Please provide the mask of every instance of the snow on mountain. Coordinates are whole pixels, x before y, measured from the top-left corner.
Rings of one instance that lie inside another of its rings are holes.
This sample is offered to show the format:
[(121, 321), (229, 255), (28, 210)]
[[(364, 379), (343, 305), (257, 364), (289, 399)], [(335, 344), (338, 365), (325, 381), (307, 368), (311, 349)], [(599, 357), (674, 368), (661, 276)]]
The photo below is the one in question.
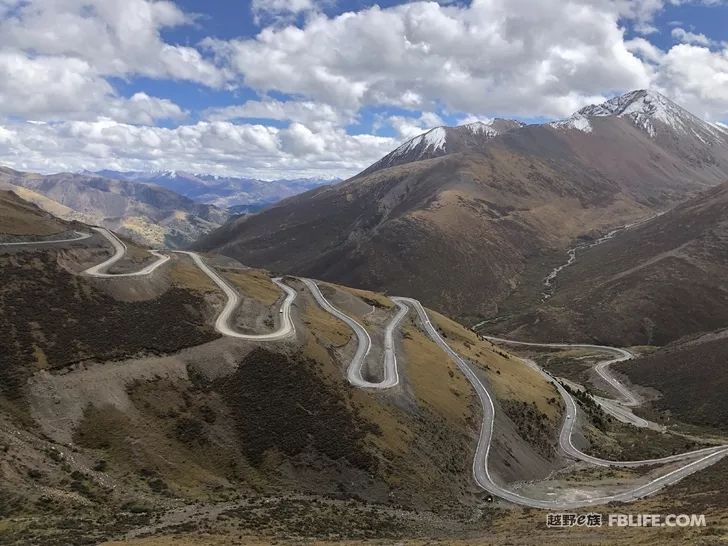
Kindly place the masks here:
[(444, 126), (436, 127), (407, 141), (383, 158), (364, 171), (364, 173), (368, 173), (398, 165), (436, 157), (448, 154), (477, 149), (490, 139), (509, 131), (522, 127), (523, 123), (513, 120), (495, 119), (488, 122), (479, 121), (453, 127)]
[(677, 134), (691, 134), (701, 140), (710, 135), (718, 135), (714, 126), (699, 118), (656, 91), (644, 90), (637, 90), (611, 99), (601, 104), (588, 106), (580, 110), (577, 114), (587, 118), (611, 116), (624, 117), (628, 118), (639, 128), (648, 133), (651, 137), (655, 137), (658, 132), (658, 124), (664, 125)]
[(213, 204), (221, 208), (238, 207), (258, 207), (274, 203), (282, 199), (320, 186), (338, 181), (338, 179), (296, 179), (262, 180), (238, 177), (230, 177), (208, 174), (195, 174), (174, 170), (145, 172), (139, 171), (122, 172), (109, 170), (104, 170), (95, 174), (109, 178), (145, 184), (152, 184), (164, 187), (191, 199), (196, 202)]
[(549, 123), (549, 126), (559, 129), (575, 129), (587, 133), (592, 132), (592, 125), (587, 117), (579, 113), (576, 113), (567, 119)]
[(419, 148), (421, 155), (428, 151), (433, 152), (444, 149), (446, 142), (446, 131), (444, 127), (436, 127), (423, 134), (413, 138), (406, 142), (398, 148), (393, 151), (393, 156), (403, 156)]
[(599, 118), (625, 118), (653, 139), (661, 135), (668, 137), (672, 140), (679, 139), (691, 141), (700, 145), (712, 146), (716, 141), (726, 143), (727, 131), (718, 125), (706, 122), (683, 108), (658, 92), (649, 90), (636, 90), (611, 99), (601, 104), (586, 106), (566, 119), (549, 123), (546, 125), (561, 130), (576, 130), (590, 134), (594, 129), (594, 119)]

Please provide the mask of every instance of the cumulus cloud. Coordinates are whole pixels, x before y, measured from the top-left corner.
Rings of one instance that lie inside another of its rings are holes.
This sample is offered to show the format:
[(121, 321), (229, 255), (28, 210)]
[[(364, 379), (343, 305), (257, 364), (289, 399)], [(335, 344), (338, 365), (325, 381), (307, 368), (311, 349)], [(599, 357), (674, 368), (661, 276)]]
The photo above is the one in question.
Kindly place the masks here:
[(424, 112), (419, 117), (397, 116), (390, 116), (381, 122), (393, 128), (401, 140), (408, 140), (434, 127), (444, 125), (444, 122), (440, 116), (433, 112)]
[(672, 28), (671, 35), (675, 40), (683, 43), (694, 44), (706, 46), (710, 45), (712, 42), (706, 35), (699, 33), (688, 31), (680, 27)]
[[(544, 0), (537, 2), (522, 0), (475, 0), (469, 5), (443, 5), (432, 2), (414, 2), (385, 9), (376, 7), (332, 17), (317, 13), (302, 25), (274, 26), (266, 28), (253, 38), (228, 41), (206, 40), (205, 45), (215, 52), (219, 61), (238, 73), (244, 83), (261, 92), (278, 91), (330, 106), (336, 110), (357, 111), (366, 106), (395, 106), (411, 110), (465, 112), (489, 116), (564, 117), (586, 104), (602, 101), (607, 96), (637, 88), (656, 87), (691, 106), (719, 91), (706, 89), (724, 76), (721, 51), (707, 51), (702, 54), (712, 77), (704, 82), (673, 81), (685, 73), (697, 70), (683, 65), (686, 54), (679, 44), (665, 52), (643, 37), (625, 40), (624, 23), (649, 25), (666, 4), (686, 3), (681, 0)], [(680, 27), (673, 30), (675, 37), (694, 46), (705, 45), (701, 34), (688, 33)], [(713, 119), (724, 114), (725, 106), (712, 99), (700, 110)], [(412, 121), (392, 118), (400, 135), (411, 134)], [(702, 0), (705, 5), (718, 0)]]
[(152, 97), (142, 92), (134, 94), (131, 98), (119, 97), (107, 81), (96, 74), (94, 68), (87, 62), (79, 59), (44, 56), (30, 57), (18, 51), (0, 51), (0, 72), (3, 76), (0, 80), (0, 115), (16, 116), (39, 120), (58, 119), (91, 119), (108, 116), (123, 122), (150, 124), (162, 119), (177, 119), (184, 115), (183, 111), (171, 101)]
[(317, 13), (327, 2), (320, 0), (252, 0), (251, 5), (251, 11), (254, 17), (256, 24), (272, 23), (279, 24), (290, 22), (296, 18), (299, 14), (306, 14)]
[(310, 101), (298, 101), (294, 100), (284, 101), (270, 99), (261, 101), (251, 100), (239, 105), (208, 109), (203, 113), (207, 120), (231, 120), (258, 119), (284, 121), (295, 121), (310, 125), (315, 125), (319, 123), (333, 123), (342, 124), (351, 121), (354, 117), (354, 113), (336, 109), (332, 105)]
[(649, 83), (649, 75), (640, 61), (625, 46), (617, 9), (609, 2), (568, 2), (549, 0), (535, 3), (524, 0), (475, 0), (469, 7), (445, 6), (430, 2), (415, 2), (387, 9), (376, 7), (331, 18), (321, 15), (310, 18), (302, 28), (295, 26), (265, 28), (255, 39), (226, 41), (207, 40), (205, 44), (242, 77), (247, 85), (264, 92), (272, 89), (303, 96), (341, 108), (357, 109), (368, 104), (385, 104), (430, 110), (438, 100), (454, 111), (489, 111), (510, 114), (565, 115), (584, 102), (618, 89), (642, 87)]
[[(443, 122), (442, 116), (471, 120), (497, 116), (565, 117), (582, 106), (634, 88), (655, 87), (709, 120), (728, 120), (728, 54), (726, 47), (680, 24), (671, 30), (676, 44), (664, 50), (651, 43), (649, 34), (657, 13), (680, 0), (478, 0), (467, 3), (410, 2), (388, 8), (372, 7), (335, 16), (325, 15), (322, 0), (253, 0), (251, 8), (262, 28), (256, 36), (230, 40), (208, 38), (195, 46), (165, 42), (163, 30), (197, 22), (172, 2), (161, 0), (0, 0), (0, 162), (43, 171), (80, 168), (171, 169), (244, 174), (266, 178), (305, 175), (347, 176), (368, 165), (402, 141)], [(189, 113), (169, 99), (141, 92), (122, 97), (112, 84), (118, 78), (132, 82), (138, 76), (166, 80), (182, 80), (219, 91), (251, 87), (258, 99)], [(370, 111), (382, 112), (373, 123), (374, 134), (384, 127), (397, 138), (352, 133), (350, 126)], [(174, 120), (178, 127), (158, 127), (159, 120)], [(645, 36), (624, 38), (628, 28)], [(19, 119), (48, 122), (43, 124), (21, 123)]]
[(102, 75), (141, 75), (189, 80), (212, 86), (222, 86), (226, 80), (225, 73), (208, 60), (195, 48), (165, 43), (160, 34), (162, 29), (189, 23), (193, 20), (170, 1), (130, 0), (65, 0), (53, 1), (18, 2), (0, 22), (0, 48), (12, 48), (41, 55), (49, 55), (80, 60), (93, 67), (95, 72)]
[(706, 47), (687, 44), (680, 44), (671, 48), (660, 62), (658, 75), (656, 81), (658, 86), (677, 101), (696, 114), (710, 120), (728, 120), (728, 46), (719, 51), (712, 51)]
[(91, 121), (0, 124), (0, 163), (21, 169), (45, 172), (72, 171), (84, 169), (161, 170), (172, 169), (223, 174), (239, 174), (266, 179), (305, 176), (346, 176), (364, 168), (384, 155), (396, 145), (396, 139), (367, 135), (349, 135), (343, 129), (330, 126), (325, 130), (316, 131), (297, 123), (284, 130), (257, 124), (235, 124), (223, 121), (202, 121), (194, 124), (168, 128), (127, 124), (108, 119)]

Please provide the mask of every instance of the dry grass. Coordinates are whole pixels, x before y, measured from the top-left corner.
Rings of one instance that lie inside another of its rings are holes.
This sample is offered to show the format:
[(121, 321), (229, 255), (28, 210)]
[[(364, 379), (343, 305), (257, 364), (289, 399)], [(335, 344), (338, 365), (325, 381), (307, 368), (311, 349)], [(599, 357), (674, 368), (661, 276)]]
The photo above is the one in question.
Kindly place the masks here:
[(381, 293), (347, 287), (331, 283), (327, 283), (337, 288), (350, 293), (355, 296), (364, 300), (364, 301), (369, 300), (376, 302), (380, 306), (385, 309), (391, 309), (396, 305), (387, 297)]
[(127, 216), (122, 220), (121, 227), (133, 233), (144, 240), (156, 246), (161, 246), (165, 243), (166, 232), (165, 228), (151, 222), (146, 218), (138, 216)]
[(63, 232), (68, 229), (65, 225), (43, 213), (34, 207), (13, 196), (8, 192), (0, 192), (0, 233), (14, 235), (31, 235), (46, 236)]
[[(253, 546), (267, 546), (271, 543), (269, 538), (263, 538), (248, 536), (244, 536), (240, 534), (210, 534), (206, 533), (192, 534), (187, 534), (181, 535), (176, 533), (164, 536), (137, 538), (120, 541), (103, 542), (100, 546), (216, 546), (240, 545)], [(307, 544), (313, 545), (318, 543), (312, 542), (307, 542)]]
[(459, 427), (463, 426), (464, 421), (470, 414), (468, 407), (468, 402), (472, 389), (463, 375), (457, 368), (456, 364), (433, 342), (419, 330), (410, 325), (403, 329), (404, 334), (403, 345), (405, 357), (402, 371), (407, 381), (412, 387), (417, 398), (423, 401), (449, 421)]
[(240, 270), (235, 270), (220, 268), (219, 272), (238, 289), (243, 296), (252, 298), (267, 306), (271, 306), (278, 301), (282, 294), (281, 289), (272, 282), (268, 274), (261, 270), (252, 269)]
[(446, 340), (456, 352), (465, 358), (479, 365), (485, 372), (488, 380), (492, 386), (498, 399), (515, 400), (530, 403), (534, 402), (539, 410), (548, 416), (554, 422), (560, 418), (558, 407), (548, 401), (553, 398), (560, 398), (554, 386), (540, 374), (523, 363), (519, 358), (509, 355), (504, 351), (498, 350), (489, 342), (480, 340), (474, 333), (448, 318), (433, 311), (428, 311), (431, 317), (447, 336)]
[(345, 346), (353, 335), (352, 330), (345, 324), (324, 310), (308, 295), (304, 310), (303, 317), (314, 337), (325, 344), (340, 347)]
[(207, 293), (211, 292), (215, 292), (219, 289), (210, 278), (195, 265), (189, 257), (174, 253), (171, 267), (169, 268), (170, 276), (172, 283), (180, 287)]

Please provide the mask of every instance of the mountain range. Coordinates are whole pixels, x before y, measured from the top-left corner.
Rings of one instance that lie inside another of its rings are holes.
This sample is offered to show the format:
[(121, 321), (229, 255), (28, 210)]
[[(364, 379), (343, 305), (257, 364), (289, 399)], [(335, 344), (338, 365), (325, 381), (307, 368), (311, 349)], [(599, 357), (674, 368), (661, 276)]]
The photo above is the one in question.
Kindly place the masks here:
[[(0, 169), (0, 216), (0, 470), (0, 542), (56, 544), (108, 542), (224, 544), (322, 540), (473, 543), (594, 542), (594, 529), (536, 531), (556, 508), (641, 514), (698, 510), (712, 521), (726, 521), (725, 494), (714, 485), (727, 479), (725, 326), (728, 321), (728, 134), (653, 92), (639, 91), (581, 110), (565, 120), (533, 126), (504, 120), (433, 129), (410, 140), (351, 180), (316, 188), (226, 223), (194, 244), (209, 253), (153, 251), (138, 243), (149, 235), (134, 228), (133, 217), (163, 236), (160, 245), (181, 245), (198, 235), (189, 230), (175, 240), (170, 220), (208, 222), (199, 233), (224, 222), (227, 212), (146, 180), (120, 180), (95, 174), (38, 175)], [(169, 172), (161, 178), (190, 192), (206, 181)], [(482, 325), (473, 329), (419, 304), (412, 296)], [(619, 530), (624, 545), (644, 541), (644, 528)], [(674, 543), (695, 542), (703, 528), (690, 535), (659, 535)], [(485, 337), (477, 332), (521, 340), (562, 342), (545, 346)], [(350, 278), (357, 286), (317, 280), (318, 272), (331, 278)], [(119, 235), (83, 222), (114, 226)]]
[(211, 205), (196, 203), (190, 199), (162, 187), (111, 179), (97, 175), (66, 173), (47, 175), (20, 172), (0, 166), (0, 188), (12, 190), (25, 199), (62, 218), (82, 221), (86, 223), (101, 225), (113, 229), (152, 246), (167, 246), (173, 248), (188, 244), (202, 235), (220, 226), (228, 217), (228, 212)]
[(201, 239), (194, 247), (223, 253), (251, 265), (322, 278), (364, 288), (412, 294), (436, 309), (472, 322), (500, 315), (504, 301), (521, 290), (540, 289), (542, 280), (569, 246), (581, 237), (591, 237), (667, 209), (695, 193), (728, 180), (728, 132), (720, 126), (707, 123), (656, 92), (639, 90), (581, 110), (566, 120), (530, 126), (502, 120), (453, 128), (439, 127), (412, 139), (355, 177), (287, 199), (252, 216), (236, 219)]
[(280, 200), (326, 184), (335, 183), (339, 179), (321, 179), (311, 178), (264, 180), (249, 178), (188, 173), (181, 171), (167, 171), (155, 172), (102, 170), (93, 174), (109, 178), (160, 186), (180, 194), (200, 204), (211, 204), (224, 209), (231, 209), (235, 212), (254, 212)]

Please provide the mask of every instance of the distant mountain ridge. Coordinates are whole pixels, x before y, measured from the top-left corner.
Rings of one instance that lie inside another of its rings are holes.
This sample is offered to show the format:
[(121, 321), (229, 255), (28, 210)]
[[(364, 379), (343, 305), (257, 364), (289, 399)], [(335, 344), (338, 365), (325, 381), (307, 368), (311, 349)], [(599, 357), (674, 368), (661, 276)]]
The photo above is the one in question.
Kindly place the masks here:
[(94, 174), (82, 174), (64, 173), (45, 175), (17, 171), (0, 166), (0, 187), (12, 190), (23, 198), (64, 219), (81, 221), (105, 226), (151, 246), (162, 246), (177, 247), (185, 245), (223, 224), (228, 218), (228, 212), (212, 205), (196, 203), (190, 199), (163, 187), (107, 178)]
[(155, 184), (178, 193), (198, 203), (212, 204), (221, 208), (237, 207), (259, 209), (288, 197), (301, 193), (322, 185), (338, 182), (340, 179), (320, 179), (314, 178), (262, 180), (252, 178), (203, 174), (194, 174), (181, 171), (158, 171), (157, 172), (100, 170), (93, 174), (109, 178), (147, 184)]
[(365, 288), (409, 294), (435, 308), (472, 322), (497, 314), (503, 302), (520, 287), (531, 285), (540, 292), (542, 279), (553, 266), (547, 259), (557, 259), (578, 237), (598, 234), (666, 209), (699, 191), (728, 179), (728, 133), (694, 116), (657, 92), (639, 90), (583, 110), (560, 122), (531, 125), (514, 124), (503, 127), (463, 127), (434, 129), (405, 143), (361, 173), (339, 184), (318, 188), (268, 208), (255, 215), (234, 220), (197, 242), (195, 247), (231, 255), (246, 264), (315, 277)]

